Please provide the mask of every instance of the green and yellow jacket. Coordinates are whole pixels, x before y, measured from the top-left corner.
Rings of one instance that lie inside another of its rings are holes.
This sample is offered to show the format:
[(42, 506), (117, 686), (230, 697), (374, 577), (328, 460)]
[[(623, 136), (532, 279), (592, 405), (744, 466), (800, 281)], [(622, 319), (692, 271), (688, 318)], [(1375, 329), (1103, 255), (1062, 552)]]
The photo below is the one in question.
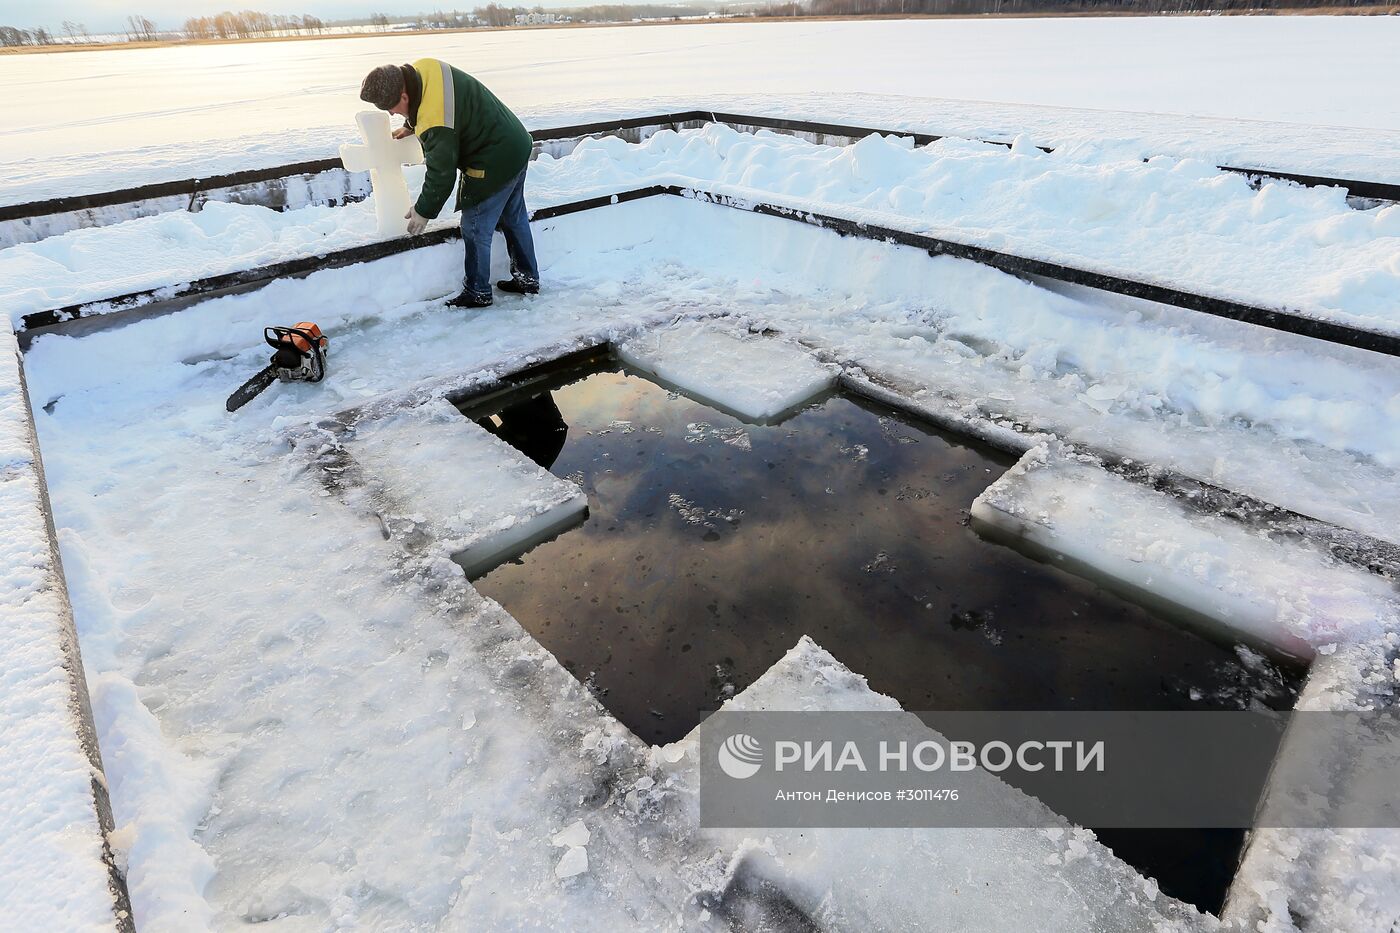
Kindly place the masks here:
[(437, 217), (461, 172), (456, 208), (472, 207), (515, 178), (528, 163), (533, 140), (517, 116), (477, 79), (437, 59), (426, 58), (402, 67), (409, 98), (408, 125), (412, 127), (422, 144), (426, 166), (425, 180), (415, 207), (418, 214), (429, 219)]

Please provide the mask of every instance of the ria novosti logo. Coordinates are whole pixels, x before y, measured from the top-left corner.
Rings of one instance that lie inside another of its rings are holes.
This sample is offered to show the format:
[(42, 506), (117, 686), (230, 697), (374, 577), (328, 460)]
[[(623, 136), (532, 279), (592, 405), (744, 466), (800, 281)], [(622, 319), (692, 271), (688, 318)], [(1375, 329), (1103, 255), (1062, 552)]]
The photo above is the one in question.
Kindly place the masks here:
[(721, 768), (728, 777), (742, 780), (753, 776), (761, 767), (763, 760), (763, 753), (761, 745), (757, 739), (745, 733), (736, 733), (725, 740), (720, 747), (717, 756)]
[[(852, 740), (774, 741), (773, 772), (836, 773), (851, 771), (862, 773), (965, 772), (981, 769), (994, 774), (1014, 769), (1032, 774), (1048, 768), (1055, 772), (1105, 771), (1105, 739), (1088, 742), (1081, 740), (1023, 741), (1016, 745), (1000, 740), (978, 742), (937, 738), (916, 742), (867, 739), (864, 743)], [(735, 732), (722, 742), (716, 756), (724, 774), (739, 781), (754, 776), (764, 764), (765, 754), (763, 743), (748, 733)]]

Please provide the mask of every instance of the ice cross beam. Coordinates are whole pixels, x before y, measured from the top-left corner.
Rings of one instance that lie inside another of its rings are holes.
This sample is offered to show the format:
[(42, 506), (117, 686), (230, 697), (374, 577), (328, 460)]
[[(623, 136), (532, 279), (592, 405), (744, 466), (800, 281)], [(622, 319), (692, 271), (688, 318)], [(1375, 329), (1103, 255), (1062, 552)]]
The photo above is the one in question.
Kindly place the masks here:
[(341, 161), (347, 171), (356, 172), (369, 171), (370, 175), (379, 234), (385, 237), (403, 235), (407, 230), (406, 216), (412, 203), (402, 169), (404, 164), (421, 164), (424, 159), (421, 145), (414, 134), (395, 140), (391, 134), (389, 114), (382, 111), (361, 111), (355, 118), (365, 144), (343, 144), (340, 149)]

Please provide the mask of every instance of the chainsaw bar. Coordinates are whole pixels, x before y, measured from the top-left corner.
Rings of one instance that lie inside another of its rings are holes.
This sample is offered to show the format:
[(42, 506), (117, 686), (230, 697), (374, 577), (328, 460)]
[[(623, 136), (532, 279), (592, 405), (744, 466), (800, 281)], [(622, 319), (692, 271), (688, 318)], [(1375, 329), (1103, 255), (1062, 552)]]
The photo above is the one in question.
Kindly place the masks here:
[(231, 412), (236, 411), (245, 405), (267, 388), (276, 380), (276, 369), (275, 365), (269, 365), (252, 377), (228, 397), (226, 404), (226, 411)]

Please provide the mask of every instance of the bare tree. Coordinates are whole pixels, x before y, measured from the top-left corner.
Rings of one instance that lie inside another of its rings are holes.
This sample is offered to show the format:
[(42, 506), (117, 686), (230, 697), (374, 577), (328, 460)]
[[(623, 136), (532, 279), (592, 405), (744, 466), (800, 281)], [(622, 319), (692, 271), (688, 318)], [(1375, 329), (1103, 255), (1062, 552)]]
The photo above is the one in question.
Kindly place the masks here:
[(158, 38), (156, 24), (151, 20), (144, 16), (134, 14), (127, 17), (128, 28), (128, 38), (132, 41), (154, 41)]

